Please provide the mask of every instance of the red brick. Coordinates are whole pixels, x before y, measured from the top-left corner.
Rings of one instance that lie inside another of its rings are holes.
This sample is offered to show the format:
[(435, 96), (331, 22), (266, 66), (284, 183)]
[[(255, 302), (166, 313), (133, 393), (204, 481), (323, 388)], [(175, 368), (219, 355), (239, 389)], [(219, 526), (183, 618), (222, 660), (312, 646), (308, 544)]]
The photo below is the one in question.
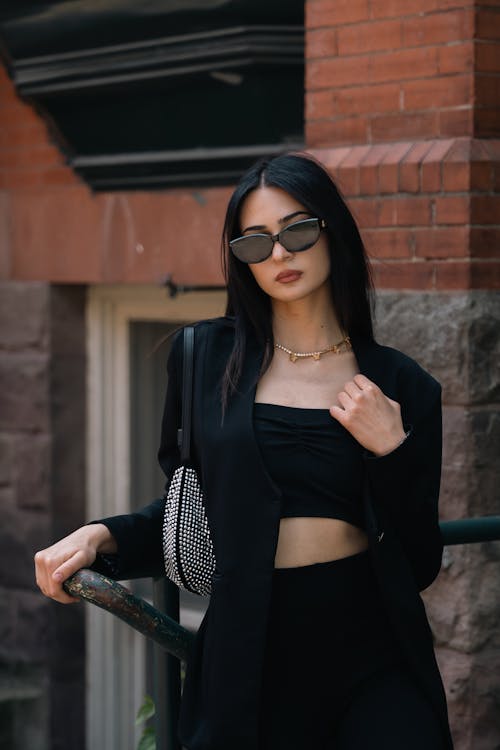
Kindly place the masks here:
[(8, 106), (2, 106), (0, 110), (0, 115), (2, 123), (2, 127), (15, 128), (32, 126), (38, 128), (41, 133), (45, 133), (45, 127), (43, 122), (32, 108), (19, 102), (14, 101), (13, 104), (9, 102)]
[(423, 261), (406, 261), (394, 262), (374, 261), (372, 266), (374, 273), (375, 286), (379, 289), (432, 289), (434, 286), (434, 264)]
[(420, 188), (420, 164), (421, 162), (432, 146), (432, 142), (426, 141), (415, 143), (399, 165), (399, 190), (403, 192), (418, 192)]
[(397, 111), (399, 110), (400, 91), (399, 84), (395, 83), (366, 86), (345, 87), (337, 90), (333, 93), (333, 112), (344, 115), (374, 114)]
[(337, 31), (333, 28), (322, 28), (320, 29), (308, 31), (306, 35), (305, 56), (306, 60), (317, 58), (331, 57), (338, 54), (337, 41)]
[(306, 121), (320, 119), (327, 119), (333, 117), (334, 107), (334, 92), (330, 90), (321, 90), (308, 92), (305, 98), (306, 112)]
[(476, 70), (479, 72), (492, 73), (496, 73), (500, 72), (500, 44), (492, 42), (478, 42), (475, 47), (476, 55)]
[(402, 25), (402, 39), (404, 47), (413, 47), (424, 45), (440, 44), (459, 41), (466, 39), (472, 39), (474, 18), (472, 9), (466, 11), (462, 9), (457, 9), (444, 12), (425, 15), (420, 14), (403, 20)]
[(339, 175), (343, 188), (343, 192), (347, 195), (357, 195), (359, 192), (359, 166), (360, 162), (370, 150), (370, 145), (365, 145), (351, 148), (349, 153), (339, 166)]
[(405, 142), (394, 144), (383, 158), (379, 164), (379, 189), (381, 193), (395, 193), (398, 191), (399, 179), (399, 163), (409, 151), (411, 147), (410, 143)]
[(438, 73), (446, 75), (456, 73), (470, 73), (474, 71), (474, 45), (470, 40), (461, 44), (447, 45), (442, 46), (437, 49)]
[(500, 136), (500, 108), (482, 108), (475, 111), (475, 127), (474, 134), (480, 138), (494, 138)]
[(490, 224), (500, 226), (500, 195), (473, 195), (471, 198), (471, 220), (473, 224), (489, 225)]
[(444, 161), (442, 165), (442, 182), (443, 190), (447, 192), (465, 192), (469, 190), (470, 186), (470, 162), (466, 161), (462, 162)]
[(498, 107), (500, 102), (500, 77), (482, 74), (477, 73), (475, 77), (475, 86), (476, 106), (487, 106)]
[(435, 288), (438, 290), (461, 290), (470, 288), (470, 263), (466, 261), (459, 262), (455, 261), (444, 261), (435, 263)]
[(0, 163), (3, 167), (12, 169), (23, 168), (28, 168), (35, 169), (52, 165), (59, 165), (63, 162), (63, 158), (56, 148), (48, 144), (44, 144), (31, 148), (20, 148), (0, 151)]
[(491, 226), (489, 227), (477, 227), (473, 226), (470, 230), (470, 253), (472, 257), (485, 258), (500, 258), (500, 228)]
[(424, 196), (401, 198), (397, 201), (396, 222), (398, 226), (428, 226), (431, 222), (431, 202), (429, 198)]
[(461, 136), (472, 136), (474, 128), (474, 111), (472, 103), (468, 107), (446, 110), (439, 111), (439, 135), (446, 137)]
[(401, 0), (385, 0), (382, 2), (376, 2), (372, 3), (372, 15), (373, 19), (387, 17), (404, 17), (436, 10), (440, 4), (439, 0), (406, 0), (402, 6)]
[(412, 79), (435, 75), (438, 71), (436, 48), (428, 47), (424, 48), (404, 49), (371, 56), (371, 64), (369, 68), (369, 81), (374, 83), (386, 81), (401, 81), (407, 79)]
[(470, 270), (471, 279), (470, 286), (474, 289), (500, 289), (500, 261), (484, 262), (473, 262), (471, 265), (471, 272)]
[(435, 217), (435, 222), (437, 225), (450, 224), (457, 224), (461, 225), (470, 223), (470, 201), (469, 196), (438, 196), (434, 199)]
[(367, 137), (367, 128), (365, 120), (358, 118), (347, 118), (340, 120), (322, 120), (306, 123), (306, 140), (307, 146), (317, 147), (321, 146), (360, 143), (366, 143)]
[(430, 199), (425, 196), (413, 197), (382, 198), (379, 202), (379, 210), (378, 217), (380, 226), (407, 226), (411, 227), (422, 226), (429, 226), (431, 219), (431, 206)]
[(378, 225), (378, 201), (370, 198), (354, 198), (349, 201), (349, 207), (355, 218), (358, 225), (364, 229), (369, 228), (376, 228)]
[(453, 144), (453, 140), (449, 139), (435, 140), (431, 148), (423, 159), (421, 167), (421, 183), (423, 192), (439, 192), (441, 189), (441, 162), (450, 150)]
[(83, 183), (74, 171), (69, 167), (65, 167), (61, 166), (43, 170), (40, 175), (42, 184), (50, 186), (59, 185), (63, 186), (72, 185), (82, 185)]
[[(27, 126), (8, 127), (2, 120), (2, 126), (0, 130), (0, 149), (5, 150), (14, 149), (22, 147), (32, 147), (41, 144), (46, 144), (47, 140), (47, 135), (43, 128), (37, 123), (36, 125), (30, 124)], [(0, 120), (1, 118), (1, 110), (0, 112)]]
[(474, 78), (470, 75), (457, 75), (406, 82), (402, 86), (403, 106), (406, 111), (415, 110), (450, 107), (461, 105), (469, 105), (472, 100)]
[(401, 21), (398, 19), (377, 22), (371, 21), (365, 24), (359, 24), (343, 27), (338, 30), (338, 53), (342, 56), (347, 56), (361, 54), (373, 51), (380, 51), (393, 50), (401, 47)]
[(360, 192), (363, 194), (376, 194), (379, 192), (378, 177), (378, 165), (385, 155), (389, 152), (390, 148), (389, 144), (375, 144), (370, 150), (366, 157), (360, 164)]
[(470, 164), (470, 189), (476, 191), (487, 191), (494, 190), (493, 179), (493, 167), (491, 163), (486, 161), (480, 161), (474, 162), (473, 160)]
[(42, 171), (37, 171), (26, 169), (20, 169), (16, 170), (2, 170), (2, 183), (5, 188), (10, 190), (25, 189), (38, 188), (43, 184), (42, 175)]
[(408, 258), (412, 256), (413, 249), (412, 230), (404, 230), (396, 229), (368, 229), (363, 231), (363, 239), (370, 257), (375, 258), (395, 259)]
[(337, 88), (341, 86), (354, 85), (366, 82), (368, 78), (370, 60), (370, 56), (359, 56), (355, 60), (347, 58), (337, 58), (313, 61), (306, 66), (306, 90), (312, 90), (326, 88)]
[(415, 249), (417, 257), (430, 258), (445, 258), (466, 257), (469, 253), (468, 241), (469, 233), (468, 227), (434, 227), (430, 229), (419, 229), (415, 230)]
[(311, 149), (311, 153), (323, 163), (330, 172), (336, 172), (339, 166), (355, 147), (341, 146), (343, 147), (336, 147), (317, 150)]
[(337, 0), (333, 3), (329, 0), (309, 0), (305, 4), (305, 25), (306, 29), (312, 29), (325, 26), (335, 26), (348, 23), (353, 23), (370, 19), (370, 13), (368, 0)]
[(370, 130), (371, 138), (372, 142), (387, 141), (415, 138), (425, 138), (438, 133), (438, 112), (431, 110), (430, 111), (415, 113), (402, 113), (376, 116), (371, 119), (370, 124)]
[(495, 5), (494, 3), (495, 10), (490, 11), (483, 8), (479, 8), (476, 21), (476, 39), (487, 39), (500, 40), (500, 15), (497, 1)]

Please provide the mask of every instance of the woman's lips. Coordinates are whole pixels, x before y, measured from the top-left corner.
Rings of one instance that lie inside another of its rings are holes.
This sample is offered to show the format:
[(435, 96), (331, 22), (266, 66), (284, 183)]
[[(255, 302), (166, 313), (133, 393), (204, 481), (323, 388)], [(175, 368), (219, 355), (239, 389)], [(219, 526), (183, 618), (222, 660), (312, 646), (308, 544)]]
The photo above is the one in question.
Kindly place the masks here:
[(284, 271), (279, 274), (275, 277), (275, 281), (283, 283), (287, 283), (292, 282), (300, 278), (303, 272), (297, 271)]

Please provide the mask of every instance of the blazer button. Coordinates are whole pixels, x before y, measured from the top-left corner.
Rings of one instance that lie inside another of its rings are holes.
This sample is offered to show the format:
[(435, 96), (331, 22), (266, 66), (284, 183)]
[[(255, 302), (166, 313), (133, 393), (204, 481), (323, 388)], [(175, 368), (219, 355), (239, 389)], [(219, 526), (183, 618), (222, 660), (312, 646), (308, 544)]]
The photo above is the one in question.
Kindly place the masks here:
[(380, 543), (382, 540), (384, 536), (384, 531), (382, 531), (377, 537), (378, 542)]

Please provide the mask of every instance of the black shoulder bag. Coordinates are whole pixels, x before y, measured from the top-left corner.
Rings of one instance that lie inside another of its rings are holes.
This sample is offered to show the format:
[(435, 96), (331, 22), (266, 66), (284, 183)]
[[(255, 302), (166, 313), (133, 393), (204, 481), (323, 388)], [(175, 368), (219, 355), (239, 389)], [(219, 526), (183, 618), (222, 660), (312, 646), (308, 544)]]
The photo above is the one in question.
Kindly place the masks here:
[(166, 576), (180, 587), (200, 595), (208, 595), (211, 591), (211, 578), (215, 568), (215, 557), (203, 500), (203, 493), (196, 469), (191, 465), (190, 452), (192, 413), (194, 356), (194, 326), (187, 326), (184, 330), (184, 340), (182, 412), (181, 427), (178, 431), (178, 443), (182, 462), (173, 474), (165, 495), (165, 505), (163, 525), (163, 546)]

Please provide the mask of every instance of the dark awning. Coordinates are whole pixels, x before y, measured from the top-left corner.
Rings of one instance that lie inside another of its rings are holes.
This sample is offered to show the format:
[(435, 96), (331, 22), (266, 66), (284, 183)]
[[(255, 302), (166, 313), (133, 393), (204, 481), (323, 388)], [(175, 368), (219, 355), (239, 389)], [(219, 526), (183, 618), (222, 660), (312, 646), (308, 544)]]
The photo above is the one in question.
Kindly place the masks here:
[(0, 35), (8, 68), (20, 95), (32, 102), (48, 120), (69, 162), (95, 189), (140, 188), (195, 184), (202, 185), (232, 182), (259, 153), (276, 153), (286, 147), (300, 147), (303, 140), (303, 3), (292, 0), (157, 0), (137, 3), (132, 0), (67, 0), (55, 3), (4, 2), (0, 11)]

